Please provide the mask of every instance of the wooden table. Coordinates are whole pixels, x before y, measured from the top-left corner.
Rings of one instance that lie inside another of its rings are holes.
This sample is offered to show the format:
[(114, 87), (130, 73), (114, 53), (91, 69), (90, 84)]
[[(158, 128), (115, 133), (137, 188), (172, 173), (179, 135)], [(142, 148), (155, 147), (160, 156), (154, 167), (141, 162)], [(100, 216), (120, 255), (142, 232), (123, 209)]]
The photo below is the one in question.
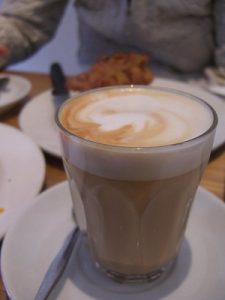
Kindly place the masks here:
[[(202, 186), (219, 197), (223, 201), (225, 201), (225, 146), (223, 146), (212, 155), (209, 163), (204, 173), (203, 178), (201, 182)], [(0, 122), (14, 126), (18, 128), (19, 126), (17, 117), (22, 108), (31, 98), (48, 89), (51, 85), (50, 79), (47, 75), (43, 74), (27, 73), (11, 72), (9, 73), (20, 75), (28, 79), (32, 82), (32, 89), (28, 97), (23, 102), (12, 109), (7, 113), (0, 115)], [(45, 154), (46, 162), (46, 177), (44, 183), (43, 190), (48, 188), (66, 179), (61, 160), (52, 156)], [(3, 284), (0, 280), (0, 300), (6, 300), (6, 297)], [(224, 130), (224, 136), (225, 134), (225, 128)]]

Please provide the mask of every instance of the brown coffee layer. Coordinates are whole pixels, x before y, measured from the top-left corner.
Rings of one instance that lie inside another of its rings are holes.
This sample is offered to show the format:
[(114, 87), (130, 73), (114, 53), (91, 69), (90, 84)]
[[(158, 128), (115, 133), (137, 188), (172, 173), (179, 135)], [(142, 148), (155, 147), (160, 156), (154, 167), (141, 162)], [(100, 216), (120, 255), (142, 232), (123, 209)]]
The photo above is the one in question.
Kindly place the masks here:
[(171, 261), (178, 251), (186, 224), (188, 216), (196, 189), (202, 172), (202, 166), (187, 173), (169, 179), (145, 181), (131, 181), (114, 180), (94, 175), (79, 169), (66, 162), (65, 163), (73, 187), (77, 186), (84, 205), (87, 223), (87, 227), (92, 250), (98, 262), (106, 269), (124, 274), (145, 274), (165, 265)]

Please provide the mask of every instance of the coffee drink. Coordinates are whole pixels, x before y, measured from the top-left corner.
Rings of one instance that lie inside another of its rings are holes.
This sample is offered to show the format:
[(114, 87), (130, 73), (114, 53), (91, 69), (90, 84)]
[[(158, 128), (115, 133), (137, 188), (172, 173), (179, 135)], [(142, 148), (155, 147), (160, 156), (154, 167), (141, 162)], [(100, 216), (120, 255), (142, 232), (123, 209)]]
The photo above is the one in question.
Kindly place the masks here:
[(65, 103), (58, 113), (58, 124), (60, 128), (65, 168), (69, 179), (72, 194), (78, 223), (82, 227), (87, 226), (88, 239), (95, 260), (100, 267), (112, 276), (126, 280), (154, 279), (162, 273), (174, 260), (178, 253), (183, 237), (192, 202), (204, 168), (207, 163), (211, 151), (216, 123), (215, 113), (206, 103), (187, 94), (167, 89), (140, 87), (116, 87), (96, 90), (81, 94)]

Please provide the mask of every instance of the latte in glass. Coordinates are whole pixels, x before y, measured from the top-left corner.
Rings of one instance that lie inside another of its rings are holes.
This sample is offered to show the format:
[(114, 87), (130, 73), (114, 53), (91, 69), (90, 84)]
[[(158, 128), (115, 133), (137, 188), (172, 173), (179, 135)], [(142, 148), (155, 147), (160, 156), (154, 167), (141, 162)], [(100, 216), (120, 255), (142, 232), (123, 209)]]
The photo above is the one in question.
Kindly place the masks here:
[(204, 169), (210, 156), (217, 120), (215, 113), (209, 105), (195, 97), (172, 89), (122, 86), (98, 89), (81, 94), (67, 101), (58, 112), (57, 121), (62, 143), (64, 165), (68, 176), (78, 225), (83, 230), (87, 231), (89, 244), (94, 260), (98, 266), (113, 278), (126, 281), (154, 280), (166, 272), (173, 263), (178, 254), (183, 237), (193, 199)]

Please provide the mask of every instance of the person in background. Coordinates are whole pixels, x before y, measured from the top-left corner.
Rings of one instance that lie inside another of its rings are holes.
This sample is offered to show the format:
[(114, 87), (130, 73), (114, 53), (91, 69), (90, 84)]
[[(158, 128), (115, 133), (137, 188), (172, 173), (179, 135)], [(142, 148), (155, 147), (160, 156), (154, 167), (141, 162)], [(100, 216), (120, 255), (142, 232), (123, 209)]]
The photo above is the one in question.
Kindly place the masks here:
[[(180, 73), (189, 73), (201, 72), (206, 66), (215, 65), (221, 68), (225, 67), (225, 0), (219, 0), (139, 0), (76, 0), (74, 4), (79, 22), (79, 29), (80, 47), (78, 55), (81, 62), (88, 63), (93, 63), (103, 55), (117, 52), (136, 51), (148, 53), (155, 64), (163, 65)], [(63, 15), (68, 0), (4, 0), (0, 14), (0, 69), (5, 68), (9, 65), (26, 59), (37, 51), (53, 37)]]

